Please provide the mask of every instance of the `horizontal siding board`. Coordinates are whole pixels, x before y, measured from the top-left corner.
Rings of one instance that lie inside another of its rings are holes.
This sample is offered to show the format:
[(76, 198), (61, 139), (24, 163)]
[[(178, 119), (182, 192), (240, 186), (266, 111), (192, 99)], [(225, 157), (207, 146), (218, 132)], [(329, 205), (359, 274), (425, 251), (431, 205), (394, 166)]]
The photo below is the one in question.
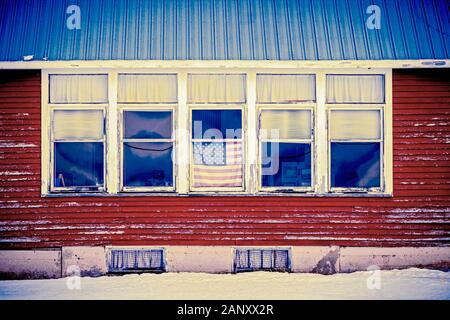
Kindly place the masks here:
[[(450, 116), (449, 71), (436, 69), (431, 73), (426, 70), (395, 70), (393, 76), (394, 198), (379, 198), (250, 197), (201, 196), (197, 197), (135, 197), (131, 196), (73, 197), (40, 197), (40, 82), (38, 71), (0, 72), (0, 248), (21, 248), (56, 247), (72, 245), (312, 245), (373, 246), (421, 246), (450, 245)], [(288, 14), (276, 5), (277, 15)], [(248, 1), (249, 6), (256, 6), (259, 11), (256, 2)]]

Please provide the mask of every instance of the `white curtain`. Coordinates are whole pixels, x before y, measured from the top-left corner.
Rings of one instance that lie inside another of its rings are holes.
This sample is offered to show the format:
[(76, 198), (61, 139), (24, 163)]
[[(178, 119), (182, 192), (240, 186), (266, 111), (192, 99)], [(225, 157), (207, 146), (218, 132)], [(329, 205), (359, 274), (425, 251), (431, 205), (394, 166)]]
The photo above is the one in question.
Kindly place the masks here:
[(259, 74), (257, 77), (257, 103), (281, 103), (315, 101), (315, 75), (286, 74)]
[(384, 103), (384, 75), (328, 75), (326, 88), (327, 94), (327, 103)]
[(188, 74), (188, 103), (245, 103), (246, 99), (246, 80), (245, 75), (241, 74)]
[(381, 135), (381, 116), (379, 110), (333, 110), (331, 113), (331, 139), (359, 139), (363, 140), (380, 139)]
[(263, 138), (276, 138), (273, 134), (273, 130), (277, 130), (280, 139), (311, 139), (311, 115), (310, 111), (302, 110), (263, 110), (261, 116), (261, 134)]
[(118, 78), (118, 103), (177, 103), (177, 76), (174, 74), (120, 74)]
[(50, 75), (50, 103), (107, 103), (108, 99), (108, 79), (107, 75)]
[(54, 140), (82, 140), (84, 139), (101, 140), (104, 134), (103, 119), (103, 112), (100, 110), (55, 110), (53, 114), (53, 134)]

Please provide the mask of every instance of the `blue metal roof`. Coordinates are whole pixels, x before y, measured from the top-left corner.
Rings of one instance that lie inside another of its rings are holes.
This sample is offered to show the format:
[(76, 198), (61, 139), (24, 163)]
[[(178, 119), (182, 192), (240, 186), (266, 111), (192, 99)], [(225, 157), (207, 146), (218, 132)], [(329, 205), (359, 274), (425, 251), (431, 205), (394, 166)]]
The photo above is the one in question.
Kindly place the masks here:
[[(31, 0), (1, 0), (0, 5), (0, 61), (14, 61), (23, 60), (23, 56), (34, 55), (33, 60), (260, 60), (372, 60), (395, 59), (448, 59), (450, 55), (450, 39), (449, 4), (447, 0), (209, 0)], [(70, 30), (66, 27), (67, 7), (74, 4), (81, 8), (81, 30)], [(381, 8), (381, 30), (366, 28), (367, 7), (374, 4)]]

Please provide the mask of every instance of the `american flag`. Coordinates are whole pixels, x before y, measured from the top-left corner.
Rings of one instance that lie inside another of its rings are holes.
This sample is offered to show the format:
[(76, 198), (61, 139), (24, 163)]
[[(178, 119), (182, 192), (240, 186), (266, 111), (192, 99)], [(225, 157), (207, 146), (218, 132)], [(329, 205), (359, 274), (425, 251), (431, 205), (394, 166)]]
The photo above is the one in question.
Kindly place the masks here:
[(195, 142), (193, 147), (194, 153), (193, 176), (193, 186), (197, 188), (202, 187), (238, 187), (242, 186), (242, 180), (243, 176), (242, 169), (242, 143), (239, 141), (231, 142)]

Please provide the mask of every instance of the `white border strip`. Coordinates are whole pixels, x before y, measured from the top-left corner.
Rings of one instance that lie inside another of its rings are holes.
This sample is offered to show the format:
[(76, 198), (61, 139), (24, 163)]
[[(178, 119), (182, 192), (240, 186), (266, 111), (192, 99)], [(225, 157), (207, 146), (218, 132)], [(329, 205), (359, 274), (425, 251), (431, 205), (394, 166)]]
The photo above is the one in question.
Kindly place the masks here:
[(293, 68), (364, 68), (370, 69), (373, 68), (450, 68), (450, 59), (424, 59), (422, 60), (324, 60), (298, 61), (254, 60), (250, 61), (246, 60), (143, 60), (104, 60), (86, 61), (82, 60), (62, 61), (6, 61), (0, 62), (0, 69), (50, 69), (48, 68), (61, 69), (94, 68), (128, 68), (132, 69), (155, 68), (161, 69), (180, 68), (248, 68), (278, 69)]

